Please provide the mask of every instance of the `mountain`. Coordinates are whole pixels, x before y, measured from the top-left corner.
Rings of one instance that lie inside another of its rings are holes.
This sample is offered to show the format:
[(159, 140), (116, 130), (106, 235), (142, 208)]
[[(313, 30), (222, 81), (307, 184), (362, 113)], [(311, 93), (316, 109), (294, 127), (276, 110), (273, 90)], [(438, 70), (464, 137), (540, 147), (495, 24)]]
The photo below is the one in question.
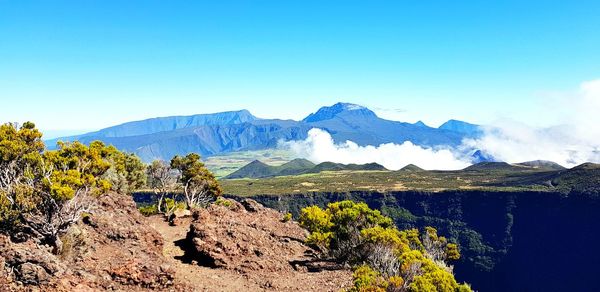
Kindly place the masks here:
[(415, 124), (386, 120), (378, 117), (375, 113), (368, 109), (358, 105), (347, 103), (337, 103), (329, 107), (323, 107), (306, 118), (302, 121), (311, 127), (324, 129), (329, 132), (336, 142), (344, 142), (348, 140), (352, 141), (360, 145), (378, 145), (384, 143), (396, 143), (400, 144), (409, 141), (415, 144), (424, 146), (445, 145), (455, 146), (460, 144), (462, 140), (466, 135), (463, 133), (442, 129), (431, 128), (423, 124)]
[(312, 123), (335, 119), (376, 119), (378, 118), (375, 113), (367, 108), (355, 104), (347, 103), (337, 103), (332, 106), (320, 108), (317, 112), (311, 114), (301, 121), (308, 123)]
[(346, 170), (357, 171), (375, 171), (388, 170), (381, 165), (376, 163), (358, 164), (345, 164), (329, 162), (324, 162), (317, 165), (313, 168), (304, 173), (318, 173), (324, 171), (342, 171)]
[(536, 169), (551, 170), (565, 170), (566, 168), (556, 163), (551, 161), (540, 160), (536, 160), (534, 161), (530, 161), (526, 162), (518, 163), (516, 165), (534, 168)]
[(232, 111), (210, 114), (202, 114), (187, 116), (180, 116), (162, 117), (130, 122), (115, 126), (103, 129), (99, 131), (77, 136), (74, 137), (85, 137), (89, 136), (110, 138), (121, 137), (126, 137), (144, 135), (181, 129), (203, 126), (228, 125), (238, 124), (259, 120), (248, 111), (244, 109), (239, 111)]
[(420, 172), (425, 170), (413, 164), (409, 164), (399, 170), (399, 171), (406, 172)]
[(476, 136), (481, 134), (482, 130), (480, 126), (457, 120), (451, 119), (440, 126), (438, 129), (451, 131), (464, 134), (471, 136)]
[[(300, 121), (257, 118), (246, 110), (187, 116), (177, 116), (156, 118), (126, 123), (81, 135), (59, 138), (46, 141), (50, 149), (56, 147), (56, 141), (79, 141), (87, 144), (96, 139), (113, 145), (121, 150), (135, 153), (147, 162), (156, 159), (168, 160), (175, 155), (183, 155), (192, 152), (207, 156), (231, 152), (275, 148), (280, 141), (301, 140), (305, 139), (309, 130), (313, 128), (319, 128), (328, 132), (337, 144), (349, 140), (361, 145), (379, 145), (385, 143), (402, 143), (409, 141), (417, 145), (429, 147), (439, 145), (455, 146), (460, 144), (462, 139), (470, 136), (459, 127), (439, 128), (432, 128), (419, 121), (414, 124), (387, 120), (380, 118), (372, 111), (365, 107), (348, 103), (337, 103), (331, 106), (323, 107)], [(458, 124), (458, 120), (450, 124)], [(476, 125), (460, 122), (476, 127)]]
[(225, 179), (252, 178), (263, 178), (279, 176), (294, 175), (313, 173), (318, 173), (324, 171), (342, 171), (346, 170), (361, 171), (386, 170), (386, 168), (376, 163), (358, 164), (345, 164), (329, 162), (324, 162), (317, 165), (305, 159), (296, 159), (279, 166), (270, 166), (257, 160), (254, 161), (244, 166), (238, 170), (225, 177)]
[(464, 171), (516, 171), (526, 169), (526, 167), (522, 167), (514, 165), (504, 162), (479, 162), (481, 163), (474, 164), (464, 169)]

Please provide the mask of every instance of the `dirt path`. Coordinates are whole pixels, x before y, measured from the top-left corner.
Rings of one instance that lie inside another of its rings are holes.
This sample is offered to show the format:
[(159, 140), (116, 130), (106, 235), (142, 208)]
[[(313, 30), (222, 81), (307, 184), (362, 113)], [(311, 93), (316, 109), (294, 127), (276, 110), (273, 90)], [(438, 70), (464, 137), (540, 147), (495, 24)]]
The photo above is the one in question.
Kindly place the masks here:
[[(233, 201), (231, 207), (215, 206), (201, 211), (198, 220), (203, 223), (192, 222), (191, 218), (185, 218), (175, 227), (169, 225), (159, 215), (148, 218), (149, 225), (160, 233), (164, 240), (163, 254), (175, 271), (175, 283), (189, 287), (193, 291), (340, 291), (352, 285), (351, 271), (344, 269), (333, 263), (316, 260), (313, 255), (314, 251), (303, 244), (301, 238), (305, 237), (305, 231), (294, 222), (282, 222), (283, 215), (276, 211), (264, 207), (254, 201), (249, 200), (246, 205)], [(198, 248), (211, 255), (213, 262), (218, 260), (218, 267), (205, 267), (192, 260), (197, 258)], [(201, 241), (195, 245), (186, 238), (192, 224), (194, 238)]]
[(261, 291), (265, 290), (255, 283), (247, 279), (242, 275), (236, 274), (232, 271), (203, 267), (195, 263), (183, 263), (182, 258), (185, 253), (180, 246), (185, 238), (188, 231), (191, 218), (184, 218), (179, 226), (169, 226), (162, 216), (154, 216), (147, 218), (150, 225), (162, 235), (165, 242), (163, 250), (163, 254), (168, 260), (176, 272), (175, 280), (177, 284), (182, 284), (192, 288), (196, 291)]

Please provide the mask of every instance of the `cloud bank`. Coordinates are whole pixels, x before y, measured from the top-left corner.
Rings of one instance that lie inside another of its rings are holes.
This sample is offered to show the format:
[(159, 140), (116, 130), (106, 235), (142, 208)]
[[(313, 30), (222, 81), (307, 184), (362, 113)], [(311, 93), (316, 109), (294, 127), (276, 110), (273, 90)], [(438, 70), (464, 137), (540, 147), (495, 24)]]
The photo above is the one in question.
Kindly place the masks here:
[(564, 95), (563, 100), (554, 104), (555, 110), (547, 110), (547, 106), (530, 109), (532, 115), (562, 115), (558, 118), (566, 123), (548, 128), (536, 128), (514, 121), (499, 121), (483, 128), (483, 135), (475, 139), (465, 139), (458, 148), (438, 147), (431, 148), (415, 145), (408, 141), (401, 144), (388, 143), (377, 146), (360, 146), (351, 141), (336, 144), (328, 132), (318, 129), (310, 129), (307, 140), (284, 142), (283, 147), (290, 149), (300, 156), (318, 163), (326, 161), (342, 163), (355, 163), (359, 164), (375, 162), (393, 170), (399, 169), (409, 164), (414, 164), (425, 169), (450, 170), (463, 168), (473, 163), (472, 153), (479, 150), (495, 160), (515, 163), (536, 160), (549, 160), (570, 168), (585, 162), (600, 163), (600, 79), (582, 83), (576, 92)]
[(484, 128), (485, 134), (480, 139), (468, 140), (463, 141), (463, 146), (481, 150), (499, 161), (504, 161), (512, 163), (535, 160), (550, 160), (567, 167), (572, 167), (585, 162), (600, 163), (600, 79), (582, 83), (578, 91), (564, 96), (561, 101), (555, 103), (556, 111), (548, 111), (544, 109), (531, 109), (531, 115), (559, 114), (565, 124), (542, 129), (530, 127), (517, 122), (503, 121)]
[(435, 149), (418, 146), (408, 141), (401, 144), (388, 143), (377, 146), (360, 146), (352, 141), (336, 144), (329, 133), (320, 129), (315, 128), (309, 130), (307, 139), (299, 141), (293, 141), (283, 142), (282, 146), (295, 152), (298, 156), (303, 157), (317, 163), (328, 161), (347, 164), (351, 163), (360, 164), (375, 162), (380, 164), (388, 169), (395, 170), (399, 169), (409, 164), (415, 164), (424, 169), (462, 169), (470, 164), (468, 160), (463, 160), (456, 156), (453, 150), (449, 148), (439, 148)]

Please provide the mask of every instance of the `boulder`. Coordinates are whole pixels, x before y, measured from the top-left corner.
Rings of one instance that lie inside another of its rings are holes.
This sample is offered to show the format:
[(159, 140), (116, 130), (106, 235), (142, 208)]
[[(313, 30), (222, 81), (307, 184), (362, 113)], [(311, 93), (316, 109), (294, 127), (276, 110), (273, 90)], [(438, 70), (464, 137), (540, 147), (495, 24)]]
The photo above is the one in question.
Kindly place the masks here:
[(244, 199), (241, 203), (245, 209), (249, 212), (258, 212), (264, 209), (264, 207), (259, 203), (254, 200), (250, 199)]
[(187, 209), (178, 209), (174, 211), (173, 214), (176, 218), (181, 218), (188, 217), (192, 215), (191, 211)]

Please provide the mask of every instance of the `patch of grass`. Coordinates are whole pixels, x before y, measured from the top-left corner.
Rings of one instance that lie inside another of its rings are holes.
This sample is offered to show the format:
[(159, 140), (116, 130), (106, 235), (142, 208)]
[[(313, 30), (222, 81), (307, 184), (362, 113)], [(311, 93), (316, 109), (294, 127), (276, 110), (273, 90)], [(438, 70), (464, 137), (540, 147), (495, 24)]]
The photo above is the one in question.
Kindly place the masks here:
[(297, 158), (293, 152), (285, 150), (273, 149), (266, 149), (268, 150), (248, 151), (227, 153), (221, 155), (211, 156), (204, 159), (204, 162), (208, 169), (212, 171), (218, 179), (219, 178), (224, 177), (232, 173), (242, 167), (255, 160), (259, 160), (269, 165), (278, 166)]
[(293, 194), (298, 193), (362, 191), (367, 190), (382, 192), (414, 190), (433, 192), (449, 190), (470, 190), (507, 191), (551, 191), (556, 189), (545, 183), (544, 177), (553, 174), (552, 172), (535, 170), (512, 171), (508, 170), (493, 170), (491, 171), (423, 171), (417, 172), (395, 171), (327, 171), (319, 173), (256, 179), (241, 179), (221, 180), (220, 182), (226, 194), (241, 196)]
[(153, 205), (142, 206), (138, 208), (138, 209), (142, 215), (146, 216), (150, 216), (155, 215), (158, 213), (157, 205), (155, 204), (151, 204)]

